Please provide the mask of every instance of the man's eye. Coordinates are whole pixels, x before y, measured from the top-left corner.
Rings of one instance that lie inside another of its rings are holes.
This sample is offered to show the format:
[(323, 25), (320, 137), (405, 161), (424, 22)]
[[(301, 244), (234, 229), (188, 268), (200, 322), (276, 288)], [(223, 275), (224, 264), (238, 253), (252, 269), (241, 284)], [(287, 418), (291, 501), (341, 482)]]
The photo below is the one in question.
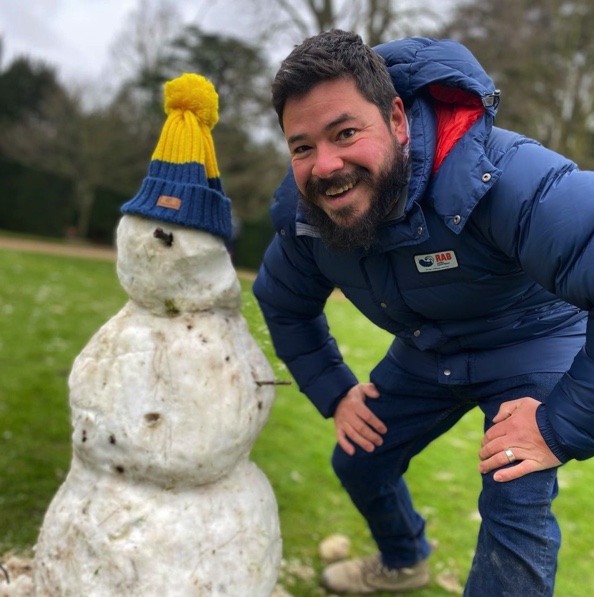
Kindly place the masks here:
[(302, 145), (303, 146), (299, 146), (292, 148), (291, 153), (294, 154), (301, 154), (306, 152), (310, 150), (311, 148), (310, 146)]
[(345, 140), (351, 138), (355, 133), (356, 132), (354, 128), (343, 129), (338, 135), (339, 140)]

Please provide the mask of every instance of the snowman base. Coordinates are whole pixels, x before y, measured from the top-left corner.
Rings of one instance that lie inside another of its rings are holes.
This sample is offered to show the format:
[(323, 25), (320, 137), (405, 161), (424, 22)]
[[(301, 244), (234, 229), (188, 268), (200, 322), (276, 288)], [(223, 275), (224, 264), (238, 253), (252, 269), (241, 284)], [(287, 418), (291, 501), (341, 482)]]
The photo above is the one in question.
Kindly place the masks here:
[(87, 471), (75, 458), (69, 476), (51, 503), (36, 549), (35, 582), (37, 597), (108, 597), (225, 596), (244, 597), (267, 596), (273, 593), (279, 564), (280, 540), (275, 498), (267, 479), (254, 463), (242, 462), (227, 476), (215, 483), (194, 488), (167, 489), (151, 484), (128, 484), (107, 474), (100, 477)]

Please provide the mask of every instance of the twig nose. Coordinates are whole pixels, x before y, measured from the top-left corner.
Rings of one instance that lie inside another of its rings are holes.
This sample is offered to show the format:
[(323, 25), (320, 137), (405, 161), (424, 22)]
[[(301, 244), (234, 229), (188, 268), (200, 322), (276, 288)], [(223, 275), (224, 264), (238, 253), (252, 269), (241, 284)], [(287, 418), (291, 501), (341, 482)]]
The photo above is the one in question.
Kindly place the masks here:
[(8, 572), (6, 568), (1, 564), (0, 565), (0, 570), (4, 575), (6, 579), (6, 583), (9, 584), (10, 584), (10, 580)]

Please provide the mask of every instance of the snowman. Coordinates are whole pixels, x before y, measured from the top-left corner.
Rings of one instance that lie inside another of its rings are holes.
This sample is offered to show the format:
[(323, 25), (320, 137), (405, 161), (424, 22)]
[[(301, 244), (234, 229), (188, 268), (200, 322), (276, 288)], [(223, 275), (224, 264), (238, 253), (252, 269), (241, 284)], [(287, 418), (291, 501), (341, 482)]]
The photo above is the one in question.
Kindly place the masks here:
[(211, 83), (199, 75), (186, 74), (165, 85), (165, 111), (168, 116), (147, 174), (137, 195), (123, 206), (117, 233), (117, 275), (130, 301), (93, 336), (74, 362), (69, 381), (73, 434), (73, 457), (70, 471), (47, 511), (36, 546), (35, 581), (37, 597), (186, 597), (201, 596), (264, 597), (272, 594), (282, 553), (276, 502), (267, 478), (249, 458), (250, 450), (266, 420), (274, 398), (273, 372), (240, 314), (240, 287), (223, 240), (231, 237), (231, 203), (222, 190), (210, 131), (217, 120), (218, 97)]

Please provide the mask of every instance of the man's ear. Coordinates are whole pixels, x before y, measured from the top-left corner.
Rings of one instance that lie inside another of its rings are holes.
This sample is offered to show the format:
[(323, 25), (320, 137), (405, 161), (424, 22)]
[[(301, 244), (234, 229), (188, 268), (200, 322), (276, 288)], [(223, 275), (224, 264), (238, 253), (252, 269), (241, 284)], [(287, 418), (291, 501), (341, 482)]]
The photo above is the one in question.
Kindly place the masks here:
[(393, 101), (392, 113), (390, 120), (390, 126), (393, 132), (396, 136), (400, 144), (405, 144), (408, 140), (408, 126), (403, 103), (400, 97), (395, 97)]

